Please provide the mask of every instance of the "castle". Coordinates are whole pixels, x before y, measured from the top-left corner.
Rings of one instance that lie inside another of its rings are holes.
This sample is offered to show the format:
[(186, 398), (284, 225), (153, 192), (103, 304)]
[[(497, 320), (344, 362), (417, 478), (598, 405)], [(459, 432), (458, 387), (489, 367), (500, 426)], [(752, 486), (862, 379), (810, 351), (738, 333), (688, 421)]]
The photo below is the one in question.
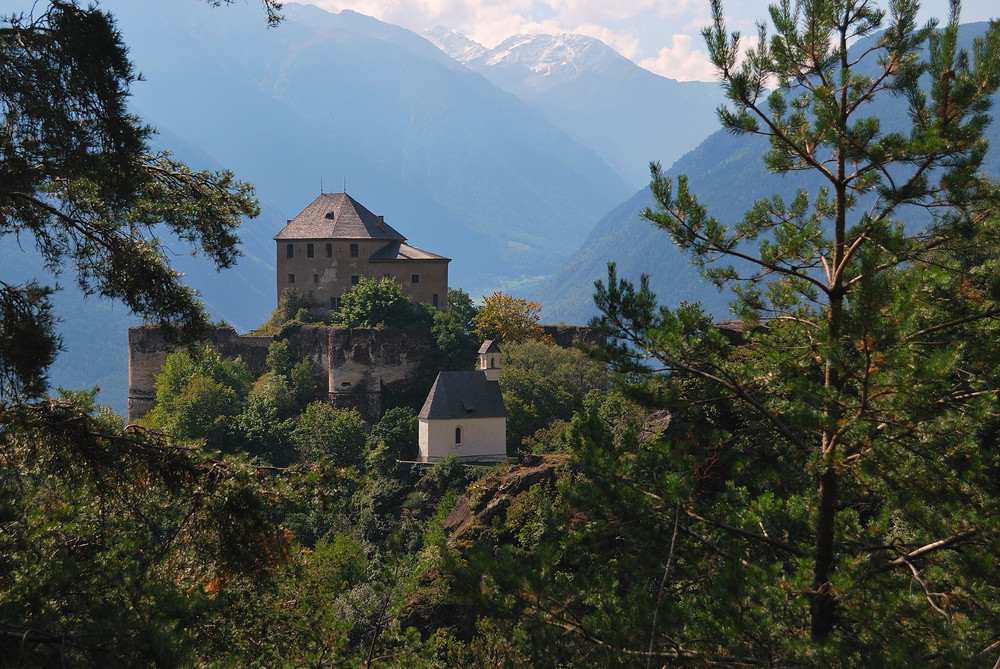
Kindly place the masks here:
[(447, 307), (448, 273), (450, 259), (407, 245), (405, 237), (346, 193), (333, 193), (320, 195), (280, 231), (274, 238), (277, 244), (276, 265), (276, 282), (278, 298), (286, 291), (295, 291), (306, 297), (311, 312), (320, 313), (339, 308), (342, 295), (363, 278), (391, 278), (402, 286), (403, 294), (415, 302), (422, 302), (443, 309)]
[[(448, 259), (405, 244), (406, 238), (352, 198), (342, 193), (320, 195), (275, 236), (278, 296), (291, 289), (306, 297), (311, 311), (318, 314), (337, 307), (342, 294), (362, 278), (395, 278), (409, 299), (445, 308), (447, 304)], [(406, 395), (421, 372), (432, 372), (427, 365), (433, 343), (429, 332), (418, 329), (365, 329), (309, 325), (287, 333), (294, 357), (310, 359), (319, 396), (339, 408), (357, 408), (371, 423), (381, 418), (385, 394)], [(155, 379), (172, 348), (157, 327), (134, 327), (129, 329), (129, 387), (127, 421), (134, 422), (155, 406)], [(210, 343), (222, 357), (242, 359), (255, 377), (264, 373), (271, 336), (239, 335), (232, 327), (220, 327), (210, 332)], [(545, 331), (562, 347), (580, 340), (593, 341), (593, 330), (569, 326), (546, 326)]]

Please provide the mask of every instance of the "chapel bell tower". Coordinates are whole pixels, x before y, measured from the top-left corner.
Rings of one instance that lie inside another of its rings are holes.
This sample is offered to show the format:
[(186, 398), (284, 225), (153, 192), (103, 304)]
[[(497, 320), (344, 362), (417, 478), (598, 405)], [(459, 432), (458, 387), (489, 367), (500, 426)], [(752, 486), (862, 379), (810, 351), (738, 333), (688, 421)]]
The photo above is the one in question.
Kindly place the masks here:
[(494, 340), (485, 340), (478, 351), (480, 364), (480, 369), (485, 372), (488, 381), (494, 382), (498, 382), (499, 378), (499, 347)]

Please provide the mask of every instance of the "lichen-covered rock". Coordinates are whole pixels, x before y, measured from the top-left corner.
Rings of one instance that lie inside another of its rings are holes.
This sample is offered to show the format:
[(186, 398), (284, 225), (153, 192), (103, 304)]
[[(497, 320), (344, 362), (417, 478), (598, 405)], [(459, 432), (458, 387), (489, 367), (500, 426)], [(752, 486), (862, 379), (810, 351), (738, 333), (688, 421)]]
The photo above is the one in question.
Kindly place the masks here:
[(464, 495), (459, 498), (444, 524), (445, 533), (452, 545), (467, 546), (483, 542), (489, 539), (485, 530), (505, 520), (506, 512), (512, 501), (535, 486), (555, 481), (558, 470), (568, 462), (568, 455), (552, 454), (534, 457), (531, 464), (510, 467), (474, 483)]

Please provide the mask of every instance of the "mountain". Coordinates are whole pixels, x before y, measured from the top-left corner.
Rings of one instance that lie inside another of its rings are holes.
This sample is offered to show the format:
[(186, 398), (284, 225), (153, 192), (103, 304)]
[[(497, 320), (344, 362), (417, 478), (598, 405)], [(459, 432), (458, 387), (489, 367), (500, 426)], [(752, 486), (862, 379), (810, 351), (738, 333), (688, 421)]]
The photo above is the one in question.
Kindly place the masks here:
[[(607, 214), (593, 229), (567, 264), (532, 292), (531, 298), (543, 304), (543, 322), (581, 324), (598, 314), (593, 302), (594, 280), (607, 278), (607, 262), (615, 261), (620, 277), (637, 282), (642, 273), (650, 274), (650, 286), (662, 304), (676, 307), (681, 301), (698, 302), (717, 318), (728, 318), (729, 292), (721, 293), (702, 279), (696, 270), (673, 244), (668, 235), (640, 217), (640, 212), (656, 204), (647, 187), (641, 190)], [(767, 141), (759, 137), (738, 137), (719, 129), (666, 170), (667, 176), (687, 175), (693, 192), (713, 216), (730, 225), (739, 221), (755, 200), (777, 194), (789, 202), (800, 188), (814, 193), (823, 183), (809, 171), (779, 176), (767, 172), (761, 159), (767, 148)], [(880, 117), (884, 131), (897, 131), (906, 126), (906, 106), (894, 98), (883, 96), (870, 106), (871, 115)], [(984, 160), (983, 171), (1000, 179), (1000, 124), (994, 122), (986, 131), (991, 147)], [(960, 48), (970, 48), (972, 38), (986, 31), (986, 23), (963, 25), (960, 35)], [(898, 216), (918, 225), (927, 220), (924, 210), (900, 211)], [(867, 48), (872, 37), (853, 46), (854, 50)], [(1000, 109), (999, 93), (993, 96), (995, 115)]]
[[(172, 260), (202, 294), (210, 313), (245, 331), (266, 320), (275, 303), (274, 234), (319, 193), (343, 189), (406, 234), (413, 245), (452, 258), (450, 283), (478, 296), (507, 284), (547, 275), (560, 267), (599, 217), (633, 190), (593, 152), (553, 125), (523, 101), (461, 65), (416, 34), (350, 11), (331, 14), (310, 6), (285, 5), (286, 21), (270, 30), (257, 3), (237, 3), (218, 8), (192, 0), (105, 0), (100, 6), (114, 15), (142, 80), (133, 84), (131, 106), (145, 121), (159, 129), (155, 148), (168, 148), (197, 168), (227, 168), (256, 186), (264, 213), (242, 229), (244, 256), (235, 268), (218, 274), (181, 244), (171, 243)], [(123, 309), (81, 297), (67, 274), (57, 301), (66, 350), (52, 370), (53, 383), (75, 388), (92, 386), (98, 378), (115, 393), (100, 398), (120, 409), (124, 404), (126, 326), (133, 321)], [(0, 280), (50, 279), (33, 262), (29, 240), (6, 242), (0, 249)], [(18, 0), (3, 12), (32, 9), (30, 0)]]
[(138, 3), (117, 1), (104, 4), (115, 13), (131, 46), (133, 58), (150, 83), (135, 87), (135, 102), (153, 124), (169, 128), (258, 186), (260, 195), (290, 218), (315, 196), (322, 178), (328, 191), (345, 187), (351, 195), (410, 235), (412, 244), (452, 258), (453, 282), (471, 288), (489, 287), (524, 273), (545, 274), (557, 269), (573, 249), (564, 239), (577, 237), (631, 190), (595, 154), (548, 123), (521, 101), (458, 65), (423, 38), (405, 30), (350, 11), (331, 14), (311, 6), (286, 5), (286, 20), (277, 29), (267, 29), (256, 8), (233, 6), (213, 10), (202, 3), (147, 0)]
[(487, 78), (497, 86), (515, 94), (533, 106), (552, 123), (592, 149), (635, 188), (648, 183), (648, 165), (653, 159), (669, 166), (717, 128), (715, 110), (725, 99), (717, 84), (701, 82), (680, 82), (654, 74), (633, 63), (599, 40), (578, 34), (550, 35), (517, 35), (509, 38), (493, 49), (488, 49), (456, 33), (438, 27), (425, 35), (453, 58)]

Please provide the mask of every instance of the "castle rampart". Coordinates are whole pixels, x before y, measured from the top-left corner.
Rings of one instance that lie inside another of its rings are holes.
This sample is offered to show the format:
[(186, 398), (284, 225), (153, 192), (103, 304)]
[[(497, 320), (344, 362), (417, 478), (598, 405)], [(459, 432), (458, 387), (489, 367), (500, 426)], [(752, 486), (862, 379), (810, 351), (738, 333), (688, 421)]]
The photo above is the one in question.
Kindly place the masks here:
[[(403, 387), (426, 362), (431, 342), (429, 332), (419, 329), (368, 329), (327, 326), (311, 326), (296, 329), (286, 334), (295, 359), (308, 358), (313, 366), (313, 379), (318, 390), (318, 397), (327, 398), (337, 407), (356, 407), (367, 417), (378, 418), (381, 411), (381, 390)], [(168, 344), (161, 328), (144, 326), (129, 328), (129, 375), (128, 422), (142, 418), (155, 404), (155, 378), (163, 366), (169, 353), (178, 348)], [(219, 327), (209, 333), (209, 343), (224, 358), (240, 358), (255, 377), (267, 372), (266, 357), (273, 338), (265, 336), (238, 335), (232, 327)]]
[[(318, 391), (317, 398), (324, 398), (339, 408), (356, 408), (369, 420), (376, 421), (381, 417), (383, 391), (389, 391), (398, 395), (404, 394), (421, 370), (434, 372), (426, 367), (432, 343), (430, 331), (420, 328), (349, 328), (333, 326), (303, 326), (286, 333), (295, 360), (308, 357), (313, 366), (313, 379)], [(155, 378), (162, 368), (169, 353), (177, 348), (168, 344), (162, 330), (156, 327), (143, 326), (129, 328), (129, 369), (128, 422), (138, 420), (155, 406)], [(266, 359), (272, 336), (239, 335), (231, 326), (214, 328), (209, 335), (211, 346), (224, 358), (240, 358), (256, 378), (267, 371)], [(542, 326), (558, 345), (567, 347), (578, 341), (595, 343), (596, 331), (590, 328), (561, 326)]]

